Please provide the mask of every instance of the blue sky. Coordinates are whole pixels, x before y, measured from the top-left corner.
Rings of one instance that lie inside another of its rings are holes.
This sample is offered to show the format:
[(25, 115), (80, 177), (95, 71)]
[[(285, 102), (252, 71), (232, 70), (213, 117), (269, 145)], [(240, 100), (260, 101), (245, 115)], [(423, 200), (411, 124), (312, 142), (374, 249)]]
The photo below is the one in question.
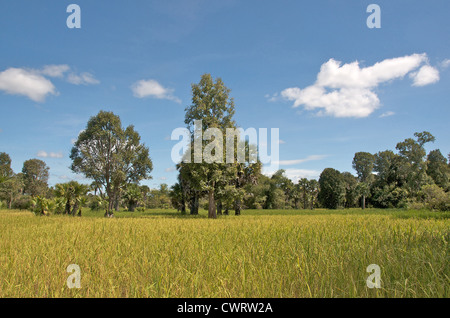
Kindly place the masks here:
[[(23, 161), (33, 158), (44, 160), (50, 168), (50, 185), (81, 177), (71, 173), (69, 156), (72, 143), (89, 119), (101, 110), (112, 111), (120, 116), (124, 127), (132, 123), (148, 147), (154, 164), (153, 180), (142, 182), (156, 188), (161, 183), (173, 184), (177, 178), (170, 155), (175, 142), (169, 138), (173, 129), (184, 126), (184, 108), (190, 104), (191, 83), (197, 83), (204, 72), (222, 78), (236, 102), (236, 122), (243, 128), (280, 128), (280, 165), (294, 181), (299, 177), (317, 177), (325, 167), (352, 172), (351, 161), (356, 151), (376, 152), (395, 148), (396, 143), (410, 137), (417, 131), (429, 130), (437, 139), (427, 150), (439, 148), (445, 156), (450, 152), (449, 130), (450, 70), (449, 21), (450, 1), (214, 1), (25, 1), (1, 1), (0, 10), (0, 151), (10, 154), (14, 171), (21, 172)], [(77, 3), (81, 9), (81, 29), (69, 29), (66, 25), (67, 5)], [(381, 29), (368, 29), (366, 7), (373, 2), (381, 7)]]

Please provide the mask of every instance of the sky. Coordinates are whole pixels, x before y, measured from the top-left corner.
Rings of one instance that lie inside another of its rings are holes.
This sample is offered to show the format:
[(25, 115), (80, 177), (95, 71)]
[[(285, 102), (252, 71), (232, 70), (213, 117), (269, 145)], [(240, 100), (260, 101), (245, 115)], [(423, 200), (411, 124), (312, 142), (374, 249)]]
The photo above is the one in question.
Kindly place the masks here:
[[(450, 153), (449, 127), (450, 75), (449, 15), (450, 2), (446, 0), (422, 1), (339, 1), (335, 0), (281, 1), (186, 0), (174, 1), (31, 1), (17, 0), (0, 2), (0, 151), (10, 155), (14, 172), (21, 172), (24, 161), (34, 158), (42, 159), (50, 168), (49, 185), (74, 180), (88, 183), (84, 176), (71, 173), (70, 150), (79, 133), (86, 127), (87, 121), (101, 110), (111, 111), (120, 116), (123, 126), (134, 125), (148, 149), (153, 163), (152, 179), (141, 182), (155, 188), (164, 183), (171, 185), (176, 182), (175, 164), (171, 158), (171, 150), (178, 142), (169, 139), (173, 130), (184, 126), (184, 109), (191, 104), (191, 84), (198, 83), (202, 74), (209, 73), (215, 78), (220, 77), (231, 91), (236, 107), (235, 120), (241, 128), (279, 128), (279, 165), (294, 182), (302, 177), (318, 178), (322, 170), (328, 167), (353, 173), (352, 160), (355, 153), (361, 151), (374, 153), (388, 149), (394, 150), (397, 143), (413, 136), (414, 132), (429, 131), (436, 137), (436, 142), (426, 146), (427, 150), (440, 149), (445, 156)], [(80, 7), (80, 28), (69, 28), (66, 21), (73, 11), (66, 12), (71, 3)], [(369, 4), (378, 4), (380, 11), (380, 28), (369, 28), (367, 22), (373, 11), (367, 12)]]

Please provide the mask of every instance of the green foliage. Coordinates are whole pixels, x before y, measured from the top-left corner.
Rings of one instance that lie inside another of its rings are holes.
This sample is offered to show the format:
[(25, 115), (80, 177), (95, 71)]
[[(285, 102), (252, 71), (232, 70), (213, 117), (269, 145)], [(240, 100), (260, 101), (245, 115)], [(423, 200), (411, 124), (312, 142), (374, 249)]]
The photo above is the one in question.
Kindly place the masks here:
[(48, 189), (49, 168), (43, 160), (35, 159), (31, 159), (24, 162), (22, 171), (23, 175), (24, 189), (24, 193), (28, 194), (32, 196), (46, 196)]
[(446, 191), (450, 191), (450, 168), (447, 163), (447, 159), (443, 156), (439, 149), (437, 149), (430, 152), (427, 157), (427, 168), (426, 173), (433, 179), (434, 183)]
[(124, 193), (123, 197), (126, 203), (129, 212), (134, 212), (139, 203), (142, 199), (142, 193), (140, 187), (136, 184), (128, 184)]
[(446, 211), (450, 211), (450, 192), (446, 192), (441, 188), (437, 185), (433, 184), (434, 185), (426, 185), (422, 186), (421, 190), (418, 196), (418, 201), (423, 203), (426, 208), (430, 210)]
[(332, 168), (327, 168), (322, 171), (319, 179), (319, 183), (320, 191), (318, 195), (318, 199), (323, 207), (331, 209), (336, 209), (343, 206), (345, 199), (345, 183), (344, 178), (340, 172)]
[(149, 156), (149, 150), (145, 145), (140, 143), (140, 137), (131, 124), (126, 129), (122, 128), (120, 118), (111, 112), (100, 111), (96, 116), (91, 117), (87, 124), (86, 129), (80, 133), (75, 143), (70, 156), (73, 161), (71, 168), (76, 173), (82, 173), (88, 178), (92, 179), (99, 185), (101, 184), (105, 190), (108, 198), (109, 204), (107, 209), (106, 216), (111, 216), (114, 205), (120, 198), (120, 194), (125, 185), (131, 183), (137, 183), (143, 179), (149, 179), (153, 167), (152, 162)]

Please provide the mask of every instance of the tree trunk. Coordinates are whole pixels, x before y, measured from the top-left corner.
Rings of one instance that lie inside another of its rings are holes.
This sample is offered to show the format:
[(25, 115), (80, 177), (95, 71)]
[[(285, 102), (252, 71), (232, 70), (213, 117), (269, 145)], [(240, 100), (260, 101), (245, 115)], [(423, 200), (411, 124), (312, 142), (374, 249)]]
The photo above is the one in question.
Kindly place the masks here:
[(65, 206), (65, 213), (66, 215), (70, 214), (70, 210), (71, 206), (70, 204), (70, 200), (68, 199)]
[(216, 211), (215, 201), (214, 194), (214, 189), (213, 187), (210, 191), (209, 189), (208, 198), (209, 196), (208, 213), (208, 218), (217, 218)]
[(75, 201), (75, 203), (73, 207), (72, 212), (71, 211), (72, 216), (75, 216), (76, 211), (77, 213), (79, 203), (77, 202), (79, 201)]
[(198, 194), (196, 193), (195, 192), (192, 198), (191, 197), (190, 210), (190, 214), (193, 215), (197, 215), (198, 213), (198, 204), (199, 206), (198, 198)]
[(186, 208), (184, 195), (182, 193), (181, 204), (181, 214), (184, 214), (182, 215), (186, 214)]
[(363, 195), (362, 198), (362, 209), (365, 209), (365, 195)]
[(222, 205), (222, 201), (218, 201), (217, 206), (217, 213), (218, 215), (222, 215), (222, 207), (223, 207)]
[(236, 200), (235, 203), (235, 215), (241, 215), (241, 202), (240, 200)]

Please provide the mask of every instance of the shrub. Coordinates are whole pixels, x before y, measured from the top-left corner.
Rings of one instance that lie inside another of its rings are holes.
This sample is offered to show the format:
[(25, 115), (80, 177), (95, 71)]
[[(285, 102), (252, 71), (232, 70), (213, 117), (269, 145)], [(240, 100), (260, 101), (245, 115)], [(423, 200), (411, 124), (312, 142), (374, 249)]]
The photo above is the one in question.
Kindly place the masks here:
[(14, 209), (24, 210), (28, 210), (30, 208), (31, 204), (31, 197), (26, 195), (23, 195), (18, 198), (13, 202), (12, 207)]
[(423, 185), (418, 195), (419, 201), (421, 201), (428, 209), (433, 210), (446, 211), (450, 211), (450, 193), (446, 193), (442, 188), (435, 184), (431, 185)]

